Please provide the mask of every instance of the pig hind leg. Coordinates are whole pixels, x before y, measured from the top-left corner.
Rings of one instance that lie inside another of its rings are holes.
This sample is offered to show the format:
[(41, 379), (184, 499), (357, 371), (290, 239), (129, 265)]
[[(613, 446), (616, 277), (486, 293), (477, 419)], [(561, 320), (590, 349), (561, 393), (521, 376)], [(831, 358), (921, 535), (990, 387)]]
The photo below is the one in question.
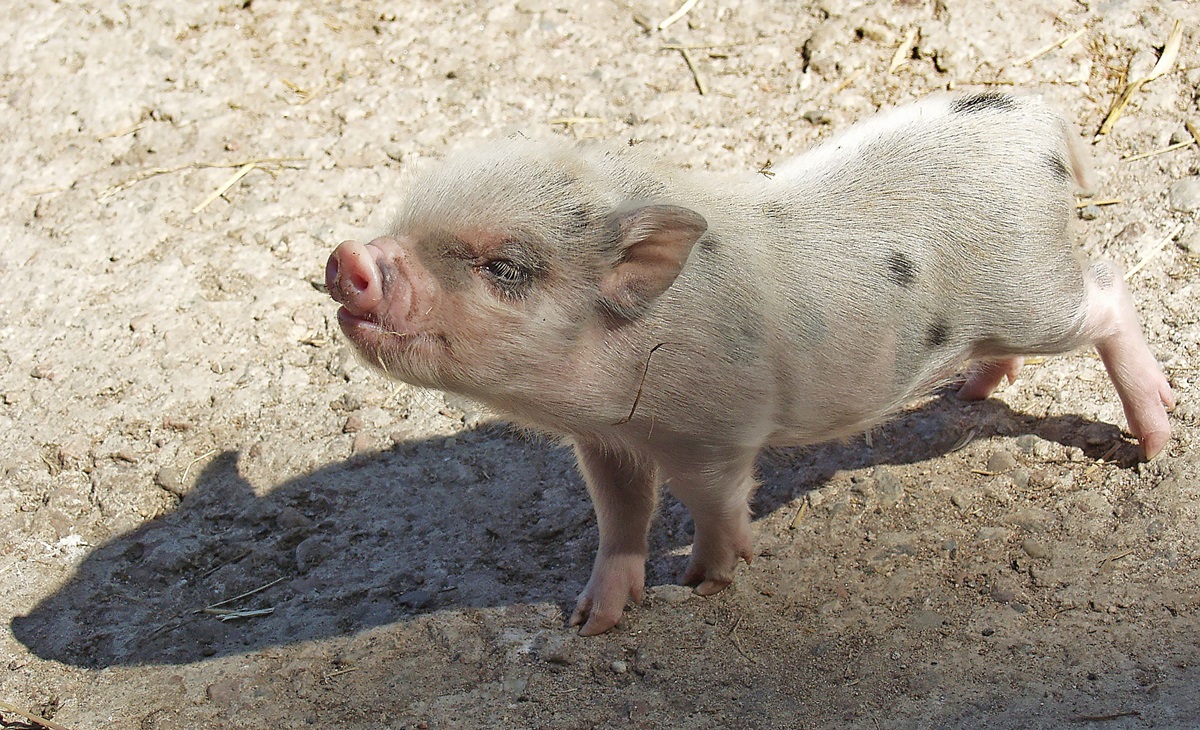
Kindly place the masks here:
[(977, 364), (968, 375), (966, 380), (957, 392), (957, 396), (962, 400), (973, 401), (987, 399), (1007, 376), (1010, 383), (1015, 381), (1023, 365), (1024, 359), (1020, 357), (1013, 357), (990, 360), (985, 360)]
[(1161, 368), (1147, 345), (1129, 292), (1117, 268), (1106, 262), (1097, 262), (1090, 267), (1086, 276), (1086, 313), (1085, 334), (1095, 346), (1119, 395), (1130, 431), (1139, 441), (1147, 458), (1151, 458), (1162, 450), (1170, 438), (1170, 427), (1166, 410), (1175, 406), (1174, 394)]
[(1140, 441), (1147, 458), (1153, 458), (1165, 445), (1171, 436), (1166, 409), (1174, 406), (1174, 397), (1165, 377), (1144, 338), (1130, 294), (1115, 266), (1106, 262), (1096, 262), (1083, 275), (1083, 291), (1081, 307), (1063, 318), (1062, 310), (1036, 312), (1046, 320), (1029, 329), (1040, 333), (1045, 340), (1024, 342), (1019, 336), (988, 340), (981, 364), (970, 375), (958, 393), (959, 397), (969, 400), (987, 398), (1006, 375), (1013, 380), (1022, 365), (1021, 354), (1066, 352), (1087, 344), (1095, 346), (1120, 397), (1130, 432)]
[(753, 476), (753, 465), (757, 450), (745, 450), (724, 461), (711, 461), (707, 463), (660, 463), (668, 478), (665, 482), (668, 488), (688, 509), (693, 519), (695, 530), (691, 557), (682, 579), (683, 584), (694, 586), (696, 594), (708, 596), (717, 593), (732, 583), (738, 560), (751, 563), (753, 555), (749, 499), (757, 484)]

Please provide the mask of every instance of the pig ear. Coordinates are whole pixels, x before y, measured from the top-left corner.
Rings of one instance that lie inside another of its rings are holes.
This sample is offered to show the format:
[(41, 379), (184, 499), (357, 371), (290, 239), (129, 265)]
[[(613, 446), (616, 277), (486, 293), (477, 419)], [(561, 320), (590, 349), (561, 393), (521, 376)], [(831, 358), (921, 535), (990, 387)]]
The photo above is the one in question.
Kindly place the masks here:
[(604, 274), (600, 283), (600, 291), (603, 305), (614, 315), (629, 320), (635, 319), (660, 295), (670, 287), (681, 271), (694, 244), (707, 229), (707, 222), (701, 215), (689, 209), (671, 205), (649, 205), (615, 213), (613, 220), (622, 257), (617, 265)]

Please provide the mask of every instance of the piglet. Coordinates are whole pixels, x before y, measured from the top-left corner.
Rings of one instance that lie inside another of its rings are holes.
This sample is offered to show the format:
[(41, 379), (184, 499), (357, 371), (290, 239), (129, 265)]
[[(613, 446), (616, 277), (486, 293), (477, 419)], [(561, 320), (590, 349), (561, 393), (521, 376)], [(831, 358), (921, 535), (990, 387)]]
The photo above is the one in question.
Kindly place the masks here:
[(1150, 459), (1167, 445), (1173, 392), (1148, 347), (1120, 272), (1109, 262), (1081, 263), (1072, 246), (1073, 185), (1084, 178), (1068, 125), (1037, 99), (990, 92), (928, 99), (874, 118), (768, 173), (714, 176), (672, 170), (630, 149), (513, 137), (449, 159), (414, 182), (389, 233), (366, 244), (346, 240), (331, 254), (325, 276), (343, 330), (365, 359), (391, 377), (473, 398), (519, 424), (570, 438), (591, 495), (599, 527), (599, 552), (570, 622), (588, 636), (613, 628), (629, 600), (642, 600), (648, 531), (661, 484), (686, 505), (696, 525), (691, 557), (682, 580), (707, 596), (731, 584), (738, 561), (753, 559), (750, 512), (756, 454), (766, 445), (802, 445), (862, 433), (949, 377), (968, 359), (975, 364), (958, 393), (963, 399), (986, 399), (1004, 377), (1015, 378), (1025, 355), (1047, 355), (1095, 345), (1122, 401), (1128, 427)]

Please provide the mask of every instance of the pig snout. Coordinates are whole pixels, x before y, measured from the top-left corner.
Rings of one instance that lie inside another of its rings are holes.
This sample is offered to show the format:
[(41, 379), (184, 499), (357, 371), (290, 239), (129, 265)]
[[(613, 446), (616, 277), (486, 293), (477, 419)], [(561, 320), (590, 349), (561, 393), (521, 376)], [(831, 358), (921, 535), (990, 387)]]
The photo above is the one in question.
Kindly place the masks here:
[(327, 261), (325, 275), (327, 289), (332, 298), (342, 305), (338, 320), (349, 335), (351, 329), (372, 325), (399, 334), (405, 333), (409, 328), (415, 296), (413, 277), (401, 244), (395, 238), (377, 238), (365, 245), (355, 241), (345, 241), (336, 248)]
[(325, 273), (325, 284), (333, 299), (343, 305), (349, 313), (359, 317), (369, 317), (375, 312), (383, 300), (383, 275), (373, 253), (378, 250), (370, 244), (364, 245), (355, 241), (345, 241), (336, 248), (327, 261)]

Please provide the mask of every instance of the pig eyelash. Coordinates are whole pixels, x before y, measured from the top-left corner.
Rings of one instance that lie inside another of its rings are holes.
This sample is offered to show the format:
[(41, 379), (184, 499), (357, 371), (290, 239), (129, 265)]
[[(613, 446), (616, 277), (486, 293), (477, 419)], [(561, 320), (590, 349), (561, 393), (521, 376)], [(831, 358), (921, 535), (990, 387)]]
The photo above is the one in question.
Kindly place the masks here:
[(529, 285), (533, 277), (533, 272), (527, 268), (507, 259), (497, 258), (475, 267), (480, 271), (497, 287), (507, 295), (512, 296), (520, 296)]

